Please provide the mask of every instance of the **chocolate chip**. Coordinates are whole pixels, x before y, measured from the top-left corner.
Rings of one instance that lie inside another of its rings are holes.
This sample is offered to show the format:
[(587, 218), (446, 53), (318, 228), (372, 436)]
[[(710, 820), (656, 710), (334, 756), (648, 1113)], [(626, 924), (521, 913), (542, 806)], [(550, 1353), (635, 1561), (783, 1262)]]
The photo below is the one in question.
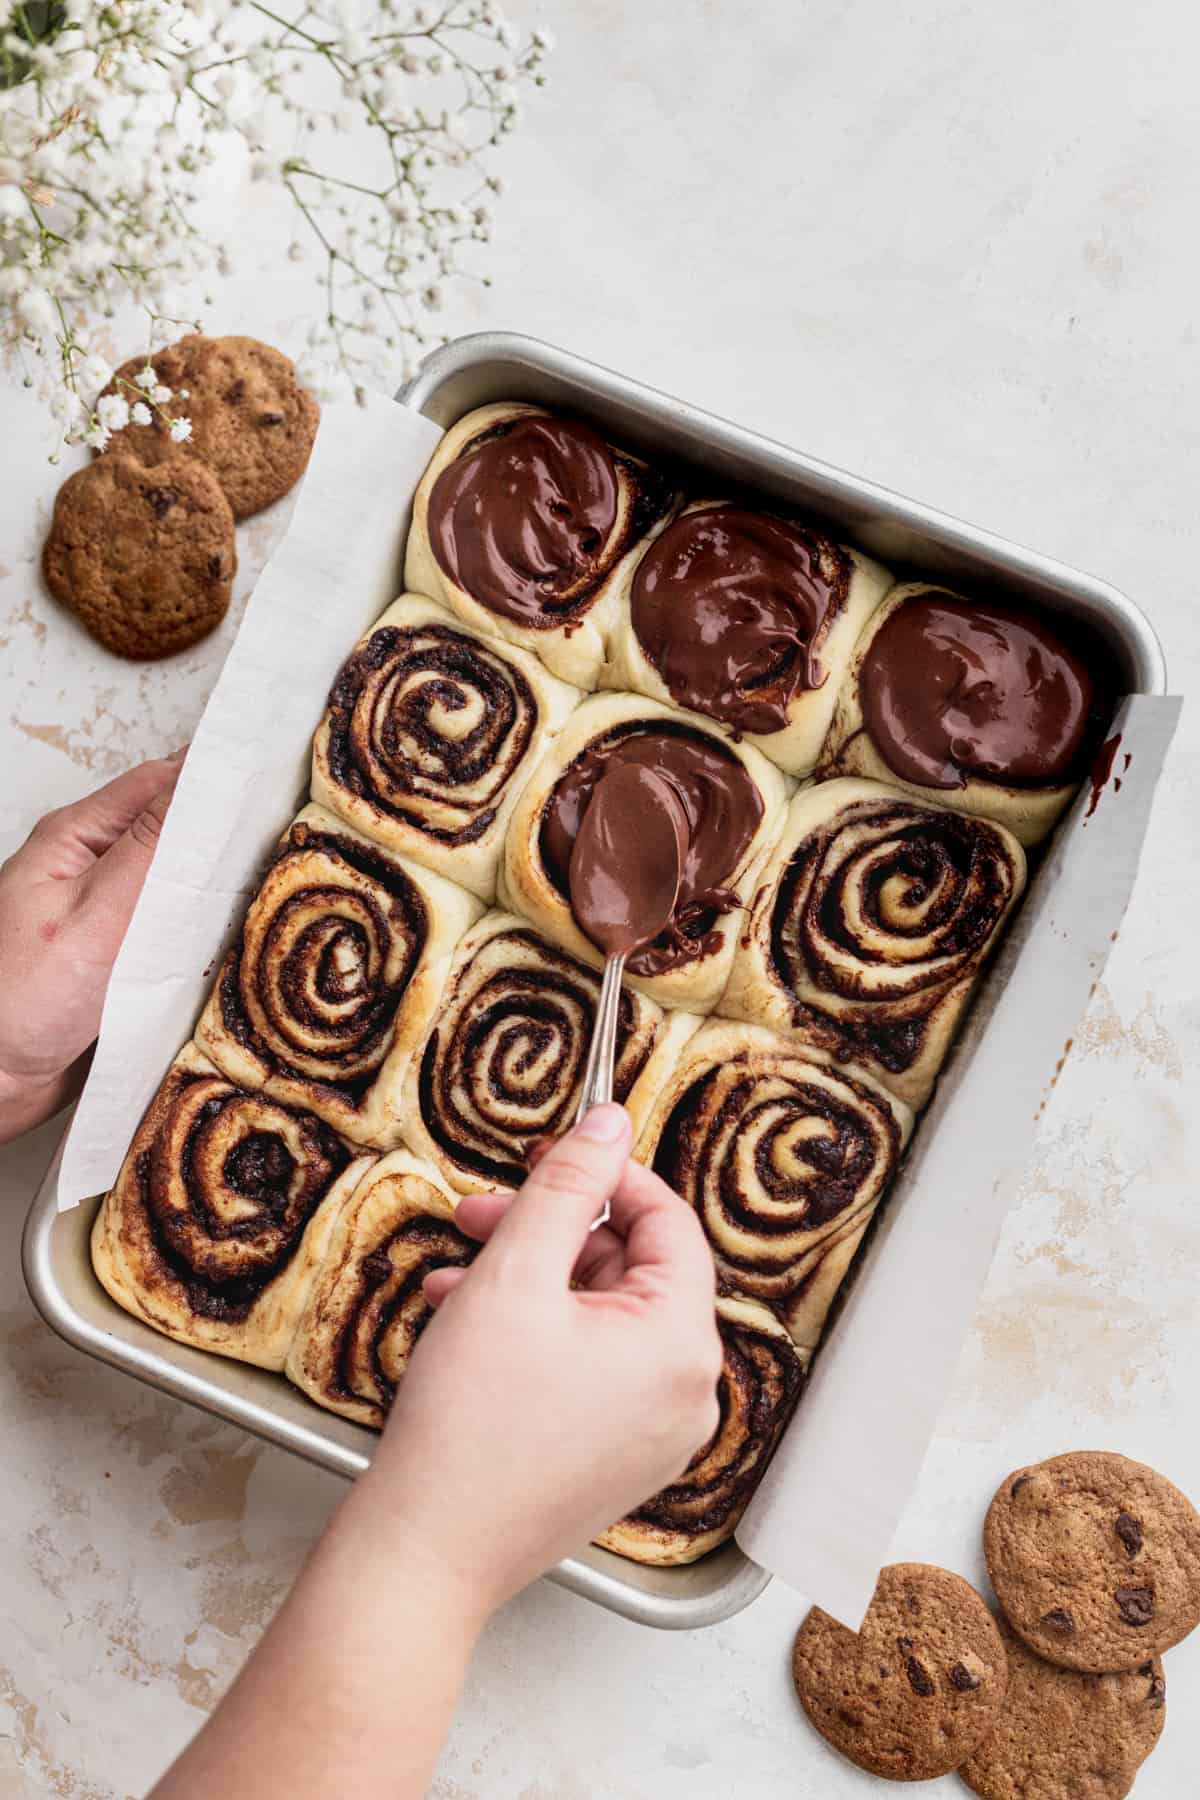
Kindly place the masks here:
[(378, 1285), (387, 1279), (393, 1271), (390, 1259), (385, 1251), (377, 1250), (364, 1257), (360, 1265), (360, 1269), (363, 1279), (371, 1285)]
[(1114, 1529), (1116, 1534), (1122, 1543), (1131, 1559), (1142, 1550), (1144, 1539), (1143, 1529), (1140, 1522), (1130, 1514), (1123, 1512), (1116, 1519)]
[(157, 518), (161, 519), (179, 499), (178, 491), (170, 487), (154, 486), (143, 490), (144, 496)]
[(280, 412), (273, 412), (269, 411), (258, 415), (256, 422), (259, 426), (266, 427), (276, 426), (284, 422), (284, 414)]
[(911, 1652), (914, 1646), (912, 1638), (905, 1636), (899, 1636), (896, 1641), (899, 1650), (903, 1653)]
[(1055, 1608), (1043, 1615), (1041, 1622), (1047, 1628), (1063, 1636), (1074, 1634), (1075, 1629), (1075, 1623), (1072, 1613), (1066, 1608)]
[(860, 1727), (865, 1723), (861, 1714), (851, 1712), (842, 1708), (838, 1708), (838, 1718), (845, 1724), (852, 1727)]
[(1135, 1628), (1143, 1627), (1149, 1623), (1153, 1617), (1154, 1603), (1153, 1589), (1146, 1587), (1122, 1588), (1115, 1591), (1114, 1599), (1124, 1622)]
[(1165, 1704), (1165, 1680), (1162, 1676), (1156, 1674), (1152, 1675), (1147, 1701), (1150, 1707), (1155, 1710), (1161, 1709)]
[(908, 1656), (906, 1663), (906, 1672), (911, 1687), (918, 1696), (929, 1697), (935, 1693), (935, 1686), (923, 1665), (913, 1656)]
[(241, 402), (245, 392), (245, 382), (241, 379), (236, 379), (225, 392), (223, 398), (229, 403), (235, 405)]
[(1022, 1488), (1028, 1485), (1032, 1481), (1033, 1477), (1027, 1474), (1023, 1474), (1016, 1479), (1012, 1484), (1010, 1488), (1010, 1497), (1015, 1498)]
[(220, 578), (222, 571), (222, 557), (218, 554), (214, 554), (209, 557), (207, 567), (209, 576), (214, 580)]
[(980, 1679), (967, 1669), (963, 1663), (958, 1662), (950, 1670), (949, 1677), (950, 1683), (956, 1690), (963, 1692), (975, 1690), (980, 1686)]

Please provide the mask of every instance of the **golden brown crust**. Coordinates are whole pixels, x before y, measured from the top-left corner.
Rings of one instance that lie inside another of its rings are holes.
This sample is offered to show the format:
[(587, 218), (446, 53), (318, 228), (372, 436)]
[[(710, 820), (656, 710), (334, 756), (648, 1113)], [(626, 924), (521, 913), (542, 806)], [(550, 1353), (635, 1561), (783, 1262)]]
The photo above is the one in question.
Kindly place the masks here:
[(816, 1607), (810, 1611), (797, 1634), (793, 1654), (793, 1677), (798, 1698), (810, 1722), (835, 1749), (864, 1770), (892, 1780), (914, 1781), (934, 1778), (958, 1768), (990, 1733), (1007, 1689), (1007, 1663), (999, 1631), (981, 1596), (960, 1576), (927, 1564), (896, 1564), (883, 1569), (861, 1631), (856, 1635)]
[(761, 871), (748, 922), (740, 937), (720, 1011), (769, 1026), (796, 1041), (859, 1064), (887, 1089), (915, 1108), (925, 1104), (970, 995), (1025, 886), (1026, 862), (1021, 846), (1002, 826), (922, 803), (879, 783), (840, 778), (803, 789), (791, 801), (781, 838)]
[(993, 1587), (1011, 1626), (1032, 1650), (1061, 1666), (1094, 1673), (1132, 1669), (1184, 1639), (1200, 1622), (1200, 1518), (1186, 1497), (1154, 1469), (1111, 1452), (1070, 1452), (1011, 1474), (996, 1492), (985, 1521), (984, 1546)]
[(331, 1232), (326, 1253), (288, 1355), (285, 1373), (322, 1407), (380, 1430), (410, 1355), (433, 1311), (421, 1293), (424, 1275), (437, 1268), (467, 1266), (480, 1248), (454, 1226), (452, 1202), (436, 1181), (434, 1170), (402, 1150), (381, 1158), (346, 1199)]
[(309, 1110), (354, 1142), (386, 1150), (400, 1143), (400, 1094), (405, 1071), (437, 1008), (452, 949), (482, 908), (479, 902), (449, 882), (369, 841), (319, 806), (309, 804), (289, 827), (267, 868), (196, 1029), (197, 1043), (232, 1080)]
[(118, 1305), (177, 1341), (272, 1369), (281, 1369), (339, 1204), (373, 1160), (356, 1155), (315, 1116), (238, 1089), (189, 1044), (170, 1067), (136, 1133), (113, 1188), (103, 1201), (92, 1235), (92, 1259), (97, 1276)]
[(757, 1299), (777, 1313), (802, 1351), (815, 1350), (831, 1303), (883, 1192), (895, 1171), (913, 1119), (909, 1109), (854, 1069), (832, 1064), (818, 1053), (794, 1046), (763, 1028), (712, 1019), (691, 1039), (660, 1091), (635, 1153), (696, 1209), (712, 1249), (719, 1277), (727, 1291)]
[(1138, 1770), (1156, 1745), (1165, 1721), (1166, 1686), (1161, 1659), (1152, 1658), (1133, 1671), (1099, 1675), (1060, 1669), (1029, 1650), (1002, 1618), (999, 1623), (1008, 1661), (1009, 1684), (1002, 1708), (988, 1737), (958, 1770), (963, 1782), (982, 1800), (1123, 1800), (1132, 1787)]
[(49, 591), (76, 614), (85, 628), (110, 650), (129, 659), (154, 660), (188, 648), (215, 628), (228, 612), (236, 563), (233, 514), (215, 477), (199, 463), (173, 460), (155, 468), (131, 455), (116, 450), (70, 476), (59, 491), (43, 555), (43, 571)]
[(187, 417), (192, 427), (190, 437), (180, 445), (171, 440), (166, 419), (156, 410), (149, 425), (130, 424), (114, 435), (104, 455), (131, 451), (148, 465), (176, 458), (198, 461), (212, 469), (239, 521), (260, 511), (290, 491), (306, 469), (319, 422), (320, 408), (312, 395), (299, 385), (293, 364), (283, 353), (248, 336), (213, 338), (194, 333), (148, 357), (135, 357), (120, 366), (106, 391), (134, 402), (138, 392), (137, 377), (147, 361), (174, 397), (166, 409), (168, 417)]
[(595, 1542), (638, 1562), (664, 1566), (691, 1563), (731, 1538), (790, 1418), (803, 1384), (806, 1362), (772, 1314), (754, 1302), (722, 1297), (717, 1300), (717, 1319), (724, 1355), (718, 1386), (719, 1422), (711, 1441), (699, 1449), (680, 1478), (600, 1536)]

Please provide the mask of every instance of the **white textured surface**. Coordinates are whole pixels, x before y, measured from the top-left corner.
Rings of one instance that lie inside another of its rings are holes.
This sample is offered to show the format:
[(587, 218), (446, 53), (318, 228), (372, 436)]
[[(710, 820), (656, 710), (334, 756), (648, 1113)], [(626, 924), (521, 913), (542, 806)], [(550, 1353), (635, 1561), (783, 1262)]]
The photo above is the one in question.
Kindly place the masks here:
[[(562, 0), (542, 12), (560, 35), (553, 85), (512, 155), (493, 287), (457, 325), (496, 324), (536, 332), (1106, 576), (1145, 604), (1163, 637), (1175, 688), (1189, 692), (1200, 673), (1194, 494), (1200, 373), (1194, 75), (1200, 28), (1174, 0), (862, 4)], [(995, 1483), (1013, 1465), (1066, 1447), (1107, 1446), (1150, 1460), (1199, 1497), (1196, 1166), (1200, 1166), (1200, 965), (1193, 932), (1200, 850), (1200, 725), (1185, 710), (1128, 921), (1056, 1093), (896, 1551), (976, 1573), (978, 1522)], [(336, 1496), (337, 1484), (86, 1361), (51, 1338), (30, 1313), (16, 1264), (20, 1218), (50, 1146), (47, 1133), (4, 1154), (0, 1285), (4, 1472), (0, 1479), (0, 1800), (46, 1794), (93, 1800), (141, 1793), (212, 1702), (258, 1634)], [(438, 1800), (838, 1800), (880, 1789), (828, 1756), (795, 1712), (786, 1665), (799, 1603), (778, 1585), (730, 1625), (682, 1639), (646, 1633), (542, 1583), (506, 1610), (487, 1635), (434, 1793)], [(104, 658), (40, 591), (35, 561), (58, 477), (43, 463), (27, 398), (5, 393), (0, 584), (0, 848), (15, 842), (35, 812), (187, 737), (231, 632), (166, 667), (141, 670)], [(243, 269), (208, 323), (298, 346), (306, 300), (256, 188), (242, 215)], [(1200, 1642), (1168, 1657), (1168, 1730), (1137, 1784), (1138, 1800), (1178, 1800), (1193, 1788), (1200, 1709)], [(240, 533), (247, 578), (278, 527), (268, 515)]]

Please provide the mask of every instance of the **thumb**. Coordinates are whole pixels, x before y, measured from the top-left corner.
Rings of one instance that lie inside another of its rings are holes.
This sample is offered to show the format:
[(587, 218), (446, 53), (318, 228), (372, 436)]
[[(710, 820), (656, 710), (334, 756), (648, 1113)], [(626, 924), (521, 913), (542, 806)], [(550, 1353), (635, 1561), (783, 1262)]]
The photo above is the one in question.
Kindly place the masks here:
[(624, 1107), (612, 1103), (592, 1108), (574, 1128), (545, 1153), (516, 1196), (481, 1255), (492, 1262), (519, 1262), (549, 1280), (569, 1277), (590, 1228), (620, 1180), (631, 1150), (632, 1127)]
[(116, 840), (80, 879), (80, 913), (101, 947), (115, 955), (129, 923), (150, 866), (173, 793), (179, 769), (176, 764), (165, 784), (153, 795)]

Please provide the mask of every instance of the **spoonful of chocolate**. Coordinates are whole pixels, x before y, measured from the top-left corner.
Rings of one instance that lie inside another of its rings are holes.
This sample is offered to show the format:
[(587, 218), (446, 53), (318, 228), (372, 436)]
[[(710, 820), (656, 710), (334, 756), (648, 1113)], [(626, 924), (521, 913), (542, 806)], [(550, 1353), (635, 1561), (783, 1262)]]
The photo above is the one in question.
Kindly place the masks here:
[[(569, 888), (573, 914), (584, 933), (605, 955), (606, 960), (577, 1117), (611, 1099), (621, 984), (626, 958), (659, 936), (673, 916), (690, 839), (689, 821), (682, 795), (667, 773), (643, 764), (613, 761), (596, 784), (580, 825), (569, 864)], [(608, 1205), (596, 1224), (608, 1218)]]

